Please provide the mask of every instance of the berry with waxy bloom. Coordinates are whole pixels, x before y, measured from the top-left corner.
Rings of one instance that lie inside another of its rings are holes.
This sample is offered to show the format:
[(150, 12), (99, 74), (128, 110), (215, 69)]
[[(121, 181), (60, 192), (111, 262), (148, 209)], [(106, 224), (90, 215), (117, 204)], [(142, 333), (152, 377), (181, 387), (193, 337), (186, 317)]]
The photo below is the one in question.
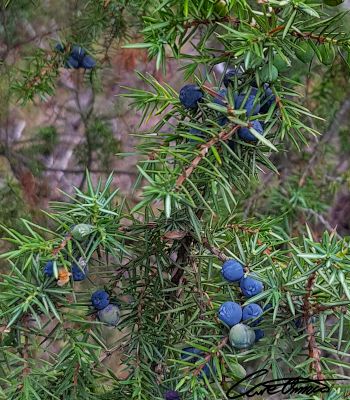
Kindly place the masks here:
[(231, 259), (224, 262), (221, 272), (223, 277), (230, 282), (233, 282), (238, 281), (242, 278), (244, 274), (243, 265), (239, 262), (237, 260)]
[(99, 310), (97, 314), (100, 321), (105, 323), (111, 326), (117, 326), (120, 320), (120, 310), (118, 306), (114, 304), (109, 304), (104, 308), (100, 310)]
[(237, 324), (232, 327), (229, 334), (229, 339), (232, 346), (239, 349), (244, 349), (250, 347), (255, 341), (255, 333), (253, 329), (248, 326), (244, 324)]
[(268, 84), (264, 84), (264, 93), (261, 100), (261, 104), (262, 104), (259, 112), (264, 114), (268, 112), (271, 106), (275, 103), (276, 99), (276, 98)]
[(57, 43), (55, 47), (55, 51), (56, 50), (62, 53), (64, 52), (64, 47), (61, 43)]
[(79, 68), (79, 61), (74, 58), (75, 57), (69, 56), (68, 59), (67, 59), (65, 64), (66, 68), (75, 68), (75, 69)]
[(256, 295), (262, 292), (264, 288), (262, 282), (255, 279), (251, 277), (247, 276), (248, 277), (243, 277), (240, 282), (240, 287), (244, 296), (249, 297), (255, 296)]
[(227, 301), (221, 305), (218, 311), (218, 318), (223, 322), (230, 327), (231, 327), (240, 322), (242, 318), (242, 309), (240, 305), (236, 303), (231, 301)]
[(228, 105), (227, 104), (226, 95), (227, 97), (227, 89), (223, 88), (218, 92), (218, 96), (214, 98), (214, 103), (217, 104), (224, 106)]
[(71, 52), (71, 56), (79, 62), (79, 64), (80, 64), (86, 53), (84, 48), (83, 50), (82, 46), (74, 45)]
[(224, 77), (223, 82), (226, 88), (227, 87), (228, 87), (230, 83), (234, 81), (236, 75), (238, 78), (241, 74), (241, 73), (238, 68), (235, 67), (235, 68), (229, 70), (225, 73)]
[(94, 292), (91, 297), (91, 302), (93, 306), (94, 307), (98, 310), (102, 310), (103, 308), (107, 307), (110, 302), (108, 293), (103, 290), (98, 290)]
[[(257, 304), (256, 303), (252, 303), (242, 308), (242, 321), (245, 321), (251, 319), (255, 319), (259, 317), (263, 312), (262, 308)], [(253, 322), (253, 325), (259, 323), (261, 319), (260, 319)]]
[(205, 133), (202, 131), (195, 128), (191, 128), (189, 131), (190, 134), (196, 136), (204, 138), (205, 137)]
[(95, 67), (96, 66), (96, 62), (91, 56), (87, 55), (85, 55), (80, 63), (80, 67), (87, 69), (91, 69)]
[(89, 224), (78, 224), (74, 226), (71, 232), (73, 238), (79, 241), (80, 241), (84, 239), (90, 234), (91, 234), (93, 230), (93, 226)]

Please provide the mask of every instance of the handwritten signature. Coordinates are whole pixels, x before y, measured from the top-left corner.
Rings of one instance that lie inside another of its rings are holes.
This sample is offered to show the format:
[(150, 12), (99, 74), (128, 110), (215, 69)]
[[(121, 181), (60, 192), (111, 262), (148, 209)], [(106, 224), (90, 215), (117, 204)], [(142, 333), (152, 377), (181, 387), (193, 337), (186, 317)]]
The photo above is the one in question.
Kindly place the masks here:
[[(312, 395), (319, 392), (324, 393), (330, 392), (331, 388), (326, 382), (329, 381), (334, 381), (338, 379), (328, 379), (320, 380), (307, 378), (297, 377), (283, 378), (270, 380), (263, 382), (261, 382), (243, 392), (239, 386), (245, 381), (264, 376), (268, 373), (268, 369), (262, 369), (247, 376), (233, 385), (226, 394), (229, 399), (237, 399), (244, 396), (251, 397), (259, 395), (270, 395), (278, 393), (289, 395), (297, 394)], [(233, 394), (235, 391), (240, 393), (237, 395)]]

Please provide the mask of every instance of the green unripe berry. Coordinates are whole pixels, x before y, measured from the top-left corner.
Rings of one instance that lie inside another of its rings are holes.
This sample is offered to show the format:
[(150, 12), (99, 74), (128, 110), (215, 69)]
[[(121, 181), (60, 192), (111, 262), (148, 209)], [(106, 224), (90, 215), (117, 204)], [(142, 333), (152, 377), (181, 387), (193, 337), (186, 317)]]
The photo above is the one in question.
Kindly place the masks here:
[(268, 66), (270, 65), (266, 65), (262, 68), (261, 73), (261, 80), (264, 82), (273, 82), (277, 80), (278, 76), (278, 70), (274, 65)]
[(343, 3), (345, 1), (343, 0), (323, 0), (324, 4), (326, 4), (326, 5), (334, 7), (339, 5)]
[(215, 13), (219, 15), (220, 16), (226, 16), (229, 12), (229, 11), (226, 0), (218, 0), (214, 5), (214, 9)]
[(336, 55), (335, 51), (334, 46), (328, 43), (325, 43), (318, 46), (318, 51), (317, 55), (321, 63), (325, 65), (330, 65), (332, 64), (334, 60)]
[(314, 49), (313, 49), (308, 41), (303, 41), (299, 43), (298, 44), (298, 49), (296, 49), (295, 54), (298, 59), (304, 63), (310, 63), (312, 60), (314, 56)]
[(235, 325), (230, 329), (229, 338), (231, 345), (236, 348), (240, 349), (244, 349), (250, 347), (255, 341), (255, 333), (253, 329), (246, 325), (241, 323), (236, 325)]
[(92, 225), (88, 224), (78, 224), (74, 226), (71, 232), (73, 238), (79, 241), (84, 240), (88, 235), (92, 233), (94, 227)]
[(283, 72), (287, 70), (290, 66), (284, 58), (283, 58), (278, 54), (276, 54), (273, 61), (274, 66), (276, 67), (279, 72)]

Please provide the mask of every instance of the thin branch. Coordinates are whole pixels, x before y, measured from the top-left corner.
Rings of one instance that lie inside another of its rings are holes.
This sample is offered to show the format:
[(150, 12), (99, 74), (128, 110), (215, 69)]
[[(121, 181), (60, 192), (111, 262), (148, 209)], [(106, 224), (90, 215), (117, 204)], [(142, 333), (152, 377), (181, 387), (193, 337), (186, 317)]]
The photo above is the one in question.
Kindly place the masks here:
[(64, 249), (68, 242), (72, 239), (72, 235), (70, 234), (68, 234), (62, 242), (61, 242), (59, 246), (52, 251), (52, 254), (55, 258), (60, 251)]
[(207, 238), (202, 238), (202, 244), (214, 255), (221, 261), (224, 262), (230, 259), (229, 258), (229, 257), (224, 254), (224, 253), (217, 248), (211, 245), (208, 240)]
[(310, 358), (313, 359), (312, 366), (316, 373), (317, 379), (322, 380), (325, 378), (322, 372), (321, 362), (320, 358), (321, 352), (318, 347), (315, 337), (315, 329), (313, 324), (311, 321), (312, 311), (312, 307), (310, 301), (312, 294), (312, 290), (317, 276), (315, 271), (309, 277), (306, 284), (306, 293), (304, 297), (304, 318), (306, 325), (306, 330), (308, 337), (308, 353)]
[(218, 142), (223, 141), (230, 139), (233, 134), (238, 130), (240, 126), (236, 125), (229, 131), (222, 131), (218, 136), (213, 138), (206, 143), (201, 145), (199, 148), (200, 152), (194, 159), (189, 166), (178, 178), (175, 185), (177, 188), (183, 185), (183, 184), (190, 176), (197, 167), (202, 159), (206, 156), (210, 148), (218, 143)]
[(212, 353), (207, 354), (205, 358), (204, 357), (205, 362), (200, 365), (194, 372), (194, 376), (198, 376), (202, 370), (210, 361), (213, 356), (213, 354), (217, 354), (218, 355), (220, 350), (224, 347), (225, 347), (228, 341), (228, 336), (226, 336), (218, 345), (216, 351)]

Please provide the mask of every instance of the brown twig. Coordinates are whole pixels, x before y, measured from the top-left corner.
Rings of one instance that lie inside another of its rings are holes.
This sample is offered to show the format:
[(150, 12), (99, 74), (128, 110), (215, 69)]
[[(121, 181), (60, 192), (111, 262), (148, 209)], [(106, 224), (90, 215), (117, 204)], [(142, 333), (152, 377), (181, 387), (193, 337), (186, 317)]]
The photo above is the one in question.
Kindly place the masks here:
[(202, 238), (202, 244), (213, 254), (221, 261), (224, 262), (230, 259), (229, 258), (228, 256), (227, 256), (221, 251), (217, 248), (211, 245), (208, 240), (207, 238)]
[(202, 159), (205, 157), (211, 147), (217, 144), (218, 142), (223, 141), (230, 139), (233, 134), (238, 130), (240, 126), (236, 125), (229, 131), (222, 131), (218, 136), (213, 138), (206, 143), (201, 145), (199, 148), (200, 152), (194, 159), (189, 166), (178, 178), (175, 185), (177, 188), (183, 185), (183, 184), (197, 167)]
[[(311, 32), (302, 32), (295, 30), (294, 30), (290, 33), (294, 36), (299, 38), (316, 40), (320, 43), (323, 43), (327, 41), (333, 41), (333, 40), (321, 35), (314, 34)], [(280, 25), (268, 32), (268, 35), (271, 36), (284, 30), (285, 29), (285, 25)]]
[(317, 379), (322, 380), (325, 378), (322, 372), (321, 362), (320, 360), (321, 352), (318, 347), (315, 337), (315, 331), (313, 323), (311, 321), (312, 311), (312, 307), (310, 301), (312, 294), (312, 289), (315, 282), (317, 276), (315, 271), (309, 277), (306, 284), (306, 293), (304, 297), (304, 318), (306, 325), (306, 330), (308, 337), (308, 353), (310, 358), (313, 359), (312, 366), (316, 373)]
[(74, 371), (73, 380), (73, 385), (76, 386), (77, 386), (78, 382), (79, 371), (80, 369), (80, 365), (81, 364), (77, 363)]
[[(205, 363), (203, 363), (194, 371), (194, 375), (197, 376), (198, 376), (207, 363), (210, 361), (213, 355), (213, 353), (208, 353), (210, 354), (207, 354), (205, 358), (204, 357)], [(217, 349), (215, 353), (218, 354), (221, 349), (227, 344), (228, 340), (228, 336), (227, 336), (218, 344)]]
[(345, 306), (325, 306), (317, 304), (312, 307), (312, 310), (309, 310), (313, 313), (311, 314), (314, 315), (327, 310), (337, 311), (341, 313), (346, 314), (347, 312), (347, 307)]
[(226, 225), (227, 228), (231, 228), (237, 230), (237, 229), (247, 233), (250, 233), (255, 234), (260, 232), (260, 230), (258, 229), (248, 228), (245, 226), (241, 224), (230, 224)]
[(57, 255), (60, 251), (64, 249), (68, 242), (72, 239), (72, 235), (70, 234), (68, 234), (65, 238), (60, 244), (59, 246), (52, 251), (52, 255), (54, 256), (58, 256)]

